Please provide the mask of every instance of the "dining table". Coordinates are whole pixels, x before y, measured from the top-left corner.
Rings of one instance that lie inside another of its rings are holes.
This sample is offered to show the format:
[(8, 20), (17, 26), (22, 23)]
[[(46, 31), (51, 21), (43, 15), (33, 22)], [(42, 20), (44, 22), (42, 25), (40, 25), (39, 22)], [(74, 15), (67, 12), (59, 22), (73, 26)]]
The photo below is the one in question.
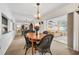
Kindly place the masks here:
[(28, 40), (32, 42), (32, 56), (34, 54), (35, 50), (34, 43), (38, 42), (36, 41), (41, 41), (41, 39), (47, 34), (40, 33), (39, 32), (37, 36), (36, 33), (30, 32), (28, 34), (27, 32), (27, 37), (30, 39)]

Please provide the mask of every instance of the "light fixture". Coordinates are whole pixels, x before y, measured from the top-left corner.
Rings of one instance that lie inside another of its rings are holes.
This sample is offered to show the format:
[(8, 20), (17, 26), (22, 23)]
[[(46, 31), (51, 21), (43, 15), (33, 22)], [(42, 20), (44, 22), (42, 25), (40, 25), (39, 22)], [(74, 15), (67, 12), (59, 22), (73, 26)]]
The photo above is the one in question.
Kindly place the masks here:
[[(37, 13), (34, 17), (38, 20), (42, 19), (41, 18), (39, 6), (40, 6), (40, 3), (36, 3), (37, 9)], [(39, 25), (42, 25), (43, 23), (43, 21), (39, 21)]]
[(41, 16), (40, 14), (40, 10), (39, 9), (40, 3), (36, 3), (37, 7), (37, 13), (34, 17), (39, 20)]

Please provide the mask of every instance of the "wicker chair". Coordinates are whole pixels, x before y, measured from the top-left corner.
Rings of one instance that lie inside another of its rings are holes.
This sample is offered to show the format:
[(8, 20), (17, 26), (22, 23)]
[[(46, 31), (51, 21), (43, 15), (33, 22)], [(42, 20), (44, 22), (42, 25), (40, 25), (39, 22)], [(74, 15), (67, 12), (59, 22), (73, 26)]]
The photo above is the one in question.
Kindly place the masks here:
[(31, 46), (32, 48), (32, 42), (28, 40), (30, 39), (27, 37), (27, 33), (32, 32), (36, 32), (34, 31), (27, 30), (26, 32), (25, 30), (24, 36), (25, 40), (25, 44), (24, 49), (26, 49), (25, 52), (25, 56), (27, 52), (27, 51)]
[(43, 37), (39, 44), (35, 45), (37, 46), (37, 49), (42, 55), (46, 53), (47, 52), (48, 52), (52, 55), (51, 51), (50, 50), (51, 43), (54, 36), (51, 34), (47, 34), (47, 35)]

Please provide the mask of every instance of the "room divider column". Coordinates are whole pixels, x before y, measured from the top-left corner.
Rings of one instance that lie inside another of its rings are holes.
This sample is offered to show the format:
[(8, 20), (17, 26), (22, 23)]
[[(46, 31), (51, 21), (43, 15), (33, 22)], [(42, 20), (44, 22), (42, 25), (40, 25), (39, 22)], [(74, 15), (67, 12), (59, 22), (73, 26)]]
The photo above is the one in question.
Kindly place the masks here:
[(74, 36), (73, 44), (73, 48), (75, 51), (79, 51), (79, 13), (75, 12), (74, 13), (74, 25), (73, 23), (74, 27), (74, 33), (73, 38)]
[(73, 12), (71, 13), (69, 13), (67, 17), (68, 21), (67, 22), (67, 35), (68, 41), (67, 39), (68, 43), (68, 47), (72, 49), (73, 49), (73, 23), (74, 17), (73, 19), (74, 13)]
[(79, 51), (79, 13), (75, 12), (71, 12), (73, 13), (69, 13), (68, 16), (68, 20), (67, 25), (68, 23), (67, 27), (68, 25), (68, 31), (67, 33), (68, 37), (67, 35), (68, 39), (68, 47), (69, 47), (74, 50), (77, 51)]

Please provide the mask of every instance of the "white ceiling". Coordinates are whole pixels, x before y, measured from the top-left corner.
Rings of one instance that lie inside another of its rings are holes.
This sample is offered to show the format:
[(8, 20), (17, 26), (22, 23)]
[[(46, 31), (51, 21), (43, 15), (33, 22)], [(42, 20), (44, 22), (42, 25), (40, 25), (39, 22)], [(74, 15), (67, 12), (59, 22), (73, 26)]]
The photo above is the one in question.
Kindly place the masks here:
[[(36, 6), (36, 4), (34, 3), (8, 3), (8, 5), (12, 12), (16, 20), (16, 22), (19, 22), (20, 23), (25, 21), (26, 17), (31, 18), (27, 20), (32, 20), (35, 14), (36, 14), (36, 9), (37, 11)], [(51, 11), (58, 9), (67, 5), (69, 4), (63, 3), (41, 3), (40, 6), (40, 11), (41, 15), (43, 15)]]

